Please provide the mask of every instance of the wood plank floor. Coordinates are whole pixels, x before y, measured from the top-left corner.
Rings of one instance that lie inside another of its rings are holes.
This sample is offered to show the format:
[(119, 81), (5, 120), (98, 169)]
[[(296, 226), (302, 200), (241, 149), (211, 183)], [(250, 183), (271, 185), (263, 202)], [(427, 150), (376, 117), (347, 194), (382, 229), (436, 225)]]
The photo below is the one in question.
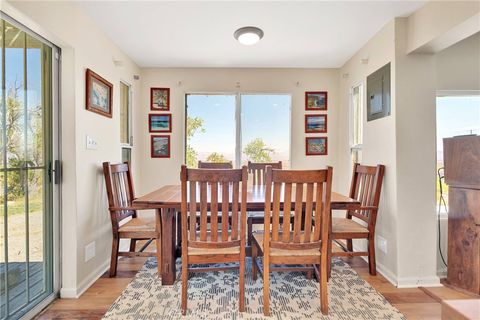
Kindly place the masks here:
[[(142, 266), (146, 258), (140, 257), (134, 258), (124, 258), (120, 259), (118, 269), (118, 277), (109, 279), (106, 273), (99, 279), (78, 299), (59, 299), (54, 302), (43, 312), (35, 319), (100, 319)], [(367, 281), (377, 290), (393, 305), (397, 308), (409, 319), (441, 319), (441, 305), (435, 300), (420, 289), (416, 288), (408, 289), (399, 289), (390, 284), (382, 275), (370, 276), (368, 272), (368, 265), (362, 258), (344, 258), (359, 274), (363, 278)]]

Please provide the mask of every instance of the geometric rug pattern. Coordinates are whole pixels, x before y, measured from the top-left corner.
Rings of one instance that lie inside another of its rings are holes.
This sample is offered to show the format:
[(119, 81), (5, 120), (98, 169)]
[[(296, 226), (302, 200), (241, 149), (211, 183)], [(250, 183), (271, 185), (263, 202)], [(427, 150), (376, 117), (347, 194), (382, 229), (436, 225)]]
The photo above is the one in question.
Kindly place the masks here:
[(331, 277), (328, 284), (329, 296), (329, 316), (323, 316), (320, 311), (319, 285), (315, 279), (309, 280), (302, 272), (275, 272), (270, 274), (270, 305), (271, 317), (263, 317), (263, 282), (261, 276), (254, 282), (251, 277), (251, 260), (247, 257), (245, 286), (246, 312), (238, 313), (238, 270), (201, 273), (192, 274), (188, 282), (188, 311), (186, 316), (181, 315), (180, 297), (181, 293), (180, 268), (180, 260), (177, 261), (177, 278), (173, 286), (161, 286), (161, 280), (157, 276), (156, 258), (149, 258), (127, 287), (106, 313), (103, 319), (114, 320), (213, 319), (266, 319), (291, 320), (314, 319), (357, 320), (404, 319), (406, 318), (378, 292), (355, 272), (348, 264), (341, 260), (334, 260)]

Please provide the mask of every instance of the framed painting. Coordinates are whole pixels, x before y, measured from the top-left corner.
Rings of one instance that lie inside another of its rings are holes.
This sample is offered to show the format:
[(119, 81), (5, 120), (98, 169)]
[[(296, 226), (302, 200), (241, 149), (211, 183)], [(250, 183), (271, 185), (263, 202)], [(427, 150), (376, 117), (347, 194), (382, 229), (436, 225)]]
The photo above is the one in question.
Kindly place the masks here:
[(312, 111), (323, 111), (327, 110), (328, 100), (328, 93), (325, 91), (308, 91), (310, 92), (305, 92), (305, 110)]
[(327, 115), (305, 115), (305, 133), (326, 133), (327, 131)]
[(306, 155), (327, 155), (328, 153), (328, 138), (326, 137), (306, 137)]
[(170, 136), (164, 135), (154, 135), (152, 136), (151, 137), (151, 157), (154, 158), (170, 158)]
[(172, 132), (172, 115), (170, 114), (149, 114), (149, 132), (153, 133), (154, 132), (159, 132), (168, 133)]
[(105, 79), (88, 68), (86, 71), (86, 109), (90, 111), (107, 117), (112, 118), (112, 97), (113, 85)]
[(169, 111), (170, 109), (170, 89), (168, 88), (151, 88), (150, 97), (151, 106), (150, 106), (152, 111)]

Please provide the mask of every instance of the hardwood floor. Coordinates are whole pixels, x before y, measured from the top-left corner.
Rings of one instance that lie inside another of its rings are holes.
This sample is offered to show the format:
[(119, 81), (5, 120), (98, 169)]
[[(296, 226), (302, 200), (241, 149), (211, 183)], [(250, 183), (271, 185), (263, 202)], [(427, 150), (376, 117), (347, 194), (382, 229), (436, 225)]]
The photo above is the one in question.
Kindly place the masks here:
[[(117, 278), (109, 278), (107, 272), (100, 278), (78, 299), (59, 299), (54, 302), (35, 319), (100, 319), (110, 306), (121, 293), (137, 272), (143, 265), (146, 258), (142, 257), (137, 257), (133, 258), (123, 258), (119, 260)], [(359, 274), (363, 278), (367, 281), (377, 290), (393, 305), (397, 308), (409, 319), (441, 319), (441, 304), (428, 295), (422, 290), (417, 288), (405, 289), (399, 289), (390, 284), (382, 275), (370, 276), (368, 269), (368, 265), (362, 258), (357, 257), (353, 258), (344, 258)]]

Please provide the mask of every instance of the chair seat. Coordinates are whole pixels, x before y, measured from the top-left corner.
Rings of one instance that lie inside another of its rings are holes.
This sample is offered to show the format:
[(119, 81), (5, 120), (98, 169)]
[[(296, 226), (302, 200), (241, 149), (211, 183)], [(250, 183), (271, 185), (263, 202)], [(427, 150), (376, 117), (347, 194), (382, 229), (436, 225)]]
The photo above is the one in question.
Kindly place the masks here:
[[(318, 248), (308, 249), (282, 249), (274, 248), (270, 247), (270, 256), (320, 256), (320, 243)], [(255, 242), (263, 255), (264, 249), (264, 232), (257, 232), (253, 234), (254, 243)]]
[(352, 219), (342, 218), (333, 218), (332, 221), (332, 233), (361, 233), (368, 234), (369, 230), (364, 226), (360, 224)]
[(137, 217), (130, 220), (123, 225), (119, 227), (119, 233), (126, 232), (155, 232), (155, 213), (143, 213), (141, 214), (137, 214)]
[[(188, 254), (191, 255), (206, 255), (229, 254), (239, 254), (240, 252), (240, 246), (231, 247), (225, 248), (199, 248), (188, 246)], [(211, 231), (207, 232), (207, 239), (206, 243), (211, 242)], [(221, 243), (222, 233), (218, 231), (218, 242)], [(200, 239), (200, 232), (197, 231), (197, 242), (200, 242), (199, 237)], [(231, 241), (231, 234), (229, 231), (228, 241)]]

